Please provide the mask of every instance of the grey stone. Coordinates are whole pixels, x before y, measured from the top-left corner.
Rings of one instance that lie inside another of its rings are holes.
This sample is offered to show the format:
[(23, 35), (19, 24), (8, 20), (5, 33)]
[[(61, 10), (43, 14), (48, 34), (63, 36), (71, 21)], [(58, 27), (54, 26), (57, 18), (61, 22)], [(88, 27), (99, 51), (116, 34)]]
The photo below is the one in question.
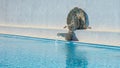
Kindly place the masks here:
[(76, 7), (72, 9), (69, 13), (67, 17), (67, 25), (69, 30), (72, 31), (78, 30), (81, 29), (87, 29), (87, 28), (89, 24), (88, 16), (85, 12), (85, 11), (80, 8)]

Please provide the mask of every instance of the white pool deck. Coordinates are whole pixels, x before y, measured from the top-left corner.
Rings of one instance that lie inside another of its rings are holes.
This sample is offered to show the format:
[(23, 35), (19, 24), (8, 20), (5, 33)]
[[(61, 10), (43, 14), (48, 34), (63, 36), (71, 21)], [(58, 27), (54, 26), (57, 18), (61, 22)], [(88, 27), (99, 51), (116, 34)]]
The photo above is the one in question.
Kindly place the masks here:
[[(60, 28), (56, 28), (43, 26), (34, 26), (36, 27), (32, 26), (26, 26), (28, 25), (23, 26), (19, 26), (13, 25), (14, 26), (4, 25), (0, 25), (0, 33), (5, 34), (10, 34), (17, 35), (28, 36), (42, 38), (54, 39), (65, 40), (63, 37), (59, 37), (58, 38), (57, 33), (67, 33), (67, 29)], [(91, 29), (83, 30), (79, 30), (75, 31), (75, 33), (80, 42), (92, 43), (99, 44), (111, 45), (116, 46), (120, 46), (120, 31), (118, 30), (114, 31), (116, 30), (96, 30), (93, 28)]]

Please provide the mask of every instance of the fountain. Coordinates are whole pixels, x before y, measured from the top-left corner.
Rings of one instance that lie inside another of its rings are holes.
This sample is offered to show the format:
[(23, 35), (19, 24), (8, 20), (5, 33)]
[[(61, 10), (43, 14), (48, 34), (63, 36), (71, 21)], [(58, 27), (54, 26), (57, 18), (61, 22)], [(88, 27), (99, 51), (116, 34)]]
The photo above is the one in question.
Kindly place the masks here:
[(76, 38), (75, 32), (76, 30), (87, 29), (91, 29), (91, 27), (88, 27), (89, 25), (88, 15), (84, 12), (85, 11), (80, 8), (76, 7), (72, 9), (69, 13), (67, 17), (67, 26), (63, 27), (66, 28), (67, 27), (68, 28), (68, 32), (66, 33), (57, 33), (58, 36), (61, 36), (65, 38), (65, 40), (70, 41), (78, 41), (77, 36)]

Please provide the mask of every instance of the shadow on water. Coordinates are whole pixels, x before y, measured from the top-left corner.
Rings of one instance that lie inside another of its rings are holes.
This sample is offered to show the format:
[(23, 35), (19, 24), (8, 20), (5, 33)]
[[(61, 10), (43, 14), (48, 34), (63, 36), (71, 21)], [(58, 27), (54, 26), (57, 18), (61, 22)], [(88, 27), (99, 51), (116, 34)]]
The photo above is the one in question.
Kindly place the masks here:
[(71, 42), (67, 42), (69, 43), (66, 43), (66, 68), (87, 68), (88, 63), (87, 59), (84, 54), (83, 52), (79, 51), (76, 50), (76, 45)]

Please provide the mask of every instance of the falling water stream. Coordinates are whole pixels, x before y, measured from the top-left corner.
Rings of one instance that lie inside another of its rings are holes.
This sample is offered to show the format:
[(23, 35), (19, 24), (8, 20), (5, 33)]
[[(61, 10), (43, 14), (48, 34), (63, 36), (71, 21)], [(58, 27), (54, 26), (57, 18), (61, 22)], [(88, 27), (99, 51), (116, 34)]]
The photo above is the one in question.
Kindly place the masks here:
[(55, 48), (57, 51), (58, 43), (59, 36), (56, 36), (55, 39)]
[(57, 34), (55, 38), (55, 46), (59, 45), (58, 44), (58, 40), (60, 39), (60, 35)]

